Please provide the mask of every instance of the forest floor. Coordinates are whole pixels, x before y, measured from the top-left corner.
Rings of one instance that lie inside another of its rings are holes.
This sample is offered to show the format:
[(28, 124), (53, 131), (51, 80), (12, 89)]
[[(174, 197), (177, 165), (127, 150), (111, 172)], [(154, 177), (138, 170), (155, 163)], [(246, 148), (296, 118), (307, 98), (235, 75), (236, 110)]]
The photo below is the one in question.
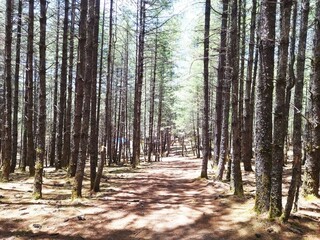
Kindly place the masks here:
[[(0, 183), (0, 239), (103, 239), (110, 240), (143, 239), (161, 240), (174, 239), (206, 240), (223, 239), (307, 239), (311, 240), (320, 239), (320, 199), (299, 200), (300, 210), (292, 216), (288, 224), (282, 224), (276, 221), (272, 222), (268, 221), (266, 216), (257, 216), (253, 210), (254, 202), (254, 172), (244, 173), (243, 177), (244, 181), (245, 197), (241, 198), (234, 197), (230, 192), (228, 184), (210, 179), (199, 179), (201, 163), (200, 159), (172, 156), (167, 158), (163, 158), (161, 162), (143, 163), (135, 170), (125, 166), (106, 168), (105, 176), (102, 180), (101, 192), (93, 195), (88, 191), (89, 180), (86, 175), (83, 193), (84, 199), (71, 201), (71, 180), (67, 178), (64, 170), (57, 171), (46, 167), (43, 185), (43, 200), (32, 200), (33, 179), (28, 177), (26, 173), (17, 172), (11, 176), (12, 180), (8, 183)], [(285, 180), (290, 180), (288, 166)], [(284, 189), (284, 196), (288, 192)]]

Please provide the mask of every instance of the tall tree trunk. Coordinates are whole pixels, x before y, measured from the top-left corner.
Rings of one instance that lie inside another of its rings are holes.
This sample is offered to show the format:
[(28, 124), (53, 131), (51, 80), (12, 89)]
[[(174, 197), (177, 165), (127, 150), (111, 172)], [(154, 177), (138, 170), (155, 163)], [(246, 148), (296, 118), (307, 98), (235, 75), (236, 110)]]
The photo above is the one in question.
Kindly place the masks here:
[(161, 128), (162, 124), (163, 104), (164, 87), (163, 78), (161, 78), (159, 84), (159, 100), (157, 122), (157, 154), (156, 161), (160, 161), (162, 154), (162, 132)]
[(285, 128), (286, 126), (286, 118), (284, 113), (286, 112), (285, 106), (286, 100), (286, 77), (288, 61), (289, 34), (290, 30), (290, 23), (292, 0), (280, 0), (280, 34), (279, 57), (278, 70), (275, 88), (276, 94), (275, 98), (274, 119), (273, 144), (272, 160), (271, 183), (270, 209), (269, 216), (272, 219), (281, 215), (282, 211), (282, 177), (284, 157), (284, 142), (286, 134)]
[(39, 60), (40, 64), (39, 69), (40, 85), (39, 100), (39, 104), (38, 135), (37, 152), (36, 150), (37, 157), (35, 167), (35, 173), (33, 193), (33, 197), (36, 199), (42, 198), (43, 165), (45, 156), (46, 136), (46, 14), (47, 4), (46, 0), (40, 0), (40, 30), (39, 53)]
[(252, 3), (251, 17), (250, 30), (250, 34), (248, 59), (247, 68), (247, 75), (245, 85), (244, 113), (243, 120), (242, 143), (242, 148), (241, 146), (242, 154), (242, 160), (244, 164), (244, 171), (252, 171), (251, 160), (253, 156), (252, 149), (252, 127), (250, 127), (251, 120), (253, 116), (253, 109), (250, 104), (252, 96), (251, 93), (252, 88), (253, 62), (254, 58), (255, 40), (256, 19), (257, 1), (253, 0)]
[(230, 38), (230, 45), (234, 47), (228, 48), (228, 59), (230, 71), (227, 75), (230, 74), (230, 77), (227, 79), (231, 79), (232, 83), (232, 141), (231, 173), (231, 188), (234, 194), (234, 195), (241, 196), (243, 195), (243, 189), (241, 171), (240, 165), (241, 161), (241, 128), (239, 118), (239, 45), (237, 19), (238, 8), (238, 4), (237, 0), (233, 0), (231, 7), (231, 15)]
[[(73, 128), (73, 147), (70, 161), (69, 165), (69, 169), (68, 173), (70, 177), (75, 177), (78, 162), (80, 142), (81, 132), (82, 117), (83, 97), (85, 73), (85, 57), (86, 35), (86, 30), (87, 8), (87, 0), (81, 0), (80, 7), (79, 33), (78, 50), (78, 57), (76, 77), (75, 90), (75, 102)], [(73, 190), (73, 197), (78, 197), (79, 194), (81, 194), (81, 188), (80, 190), (76, 184)], [(83, 171), (79, 168), (80, 173)]]
[(11, 133), (12, 125), (12, 82), (12, 66), (11, 62), (12, 56), (12, 20), (13, 2), (10, 0), (6, 0), (6, 10), (5, 41), (5, 116), (4, 139), (5, 137), (4, 146), (5, 146), (4, 150), (3, 168), (2, 173), (2, 177), (4, 181), (9, 181), (10, 167), (10, 162), (12, 153), (12, 137)]
[(28, 103), (27, 89), (26, 85), (27, 85), (26, 79), (24, 79), (23, 91), (24, 97), (24, 104), (23, 119), (22, 138), (22, 146), (21, 155), (21, 159), (20, 163), (21, 163), (20, 167), (23, 173), (24, 172), (26, 171), (27, 161), (27, 122), (27, 101)]
[(22, 0), (19, 0), (18, 5), (18, 14), (17, 29), (16, 56), (15, 63), (14, 84), (14, 90), (13, 105), (14, 103), (13, 109), (13, 113), (12, 134), (12, 159), (10, 168), (10, 172), (13, 173), (15, 169), (17, 161), (18, 135), (18, 121), (19, 99), (19, 82), (20, 64), (21, 60), (20, 62), (21, 53), (20, 55), (21, 47), (21, 40), (22, 18)]
[(126, 142), (124, 148), (125, 154), (124, 152), (125, 158), (125, 162), (127, 162), (130, 155), (130, 131), (128, 128), (128, 89), (129, 67), (129, 25), (127, 21), (126, 32), (126, 37), (125, 50), (124, 69), (124, 101), (123, 106), (124, 104), (123, 114), (124, 120), (123, 118), (124, 128), (124, 137)]
[[(222, 180), (225, 167), (225, 163), (229, 160), (229, 128), (230, 94), (230, 90), (232, 79), (232, 64), (231, 60), (232, 60), (231, 54), (232, 50), (231, 50), (234, 46), (230, 47), (230, 42), (232, 37), (229, 31), (228, 37), (227, 35), (228, 46), (226, 50), (226, 63), (224, 67), (224, 72), (223, 76), (224, 78), (222, 92), (223, 92), (222, 97), (222, 104), (221, 129), (220, 150), (218, 166), (217, 173), (217, 179)], [(234, 31), (236, 32), (236, 28)]]
[(209, 96), (209, 54), (210, 32), (210, 18), (211, 2), (210, 0), (206, 0), (205, 7), (205, 16), (204, 39), (204, 74), (203, 72), (204, 78), (203, 90), (204, 96), (203, 119), (203, 137), (202, 135), (203, 141), (203, 155), (201, 173), (201, 177), (204, 178), (208, 178), (207, 171), (208, 162), (210, 149), (209, 138), (209, 111), (210, 107), (209, 105), (210, 101)]
[(302, 149), (302, 137), (302, 114), (301, 116), (302, 108), (304, 80), (305, 64), (306, 44), (308, 26), (309, 5), (309, 0), (303, 0), (301, 4), (301, 15), (300, 30), (298, 52), (297, 56), (296, 75), (295, 91), (294, 100), (294, 110), (293, 133), (293, 154), (292, 177), (288, 193), (287, 202), (282, 217), (283, 221), (287, 221), (290, 215), (294, 200), (295, 196), (297, 197), (299, 193), (299, 188), (301, 180), (301, 171)]
[[(84, 100), (82, 114), (83, 118), (82, 120), (80, 140), (80, 154), (78, 158), (76, 172), (75, 176), (75, 180), (72, 191), (72, 198), (78, 198), (82, 197), (82, 185), (84, 176), (84, 172), (87, 154), (88, 134), (89, 131), (90, 115), (91, 89), (92, 85), (92, 75), (93, 63), (92, 65), (93, 47), (94, 19), (94, 14), (95, 10), (94, 6), (95, 0), (81, 0), (81, 20), (83, 29), (83, 34), (87, 33), (86, 34), (87, 39), (86, 40), (84, 58), (85, 63), (84, 82)], [(87, 21), (86, 19), (86, 15), (82, 15), (87, 12), (88, 11)]]
[[(149, 137), (148, 156), (148, 162), (151, 162), (151, 157), (153, 151), (154, 153), (154, 140), (153, 136), (154, 122), (154, 109), (155, 101), (154, 103), (155, 95), (155, 89), (157, 74), (157, 64), (158, 58), (157, 60), (158, 54), (158, 28), (156, 29), (155, 42), (154, 62), (153, 70), (153, 74), (152, 79), (150, 82), (150, 104), (149, 123)], [(158, 18), (157, 20), (157, 25), (158, 23)]]
[[(113, 48), (112, 50), (113, 22), (113, 0), (110, 1), (109, 22), (109, 40), (108, 47), (107, 70), (107, 90), (105, 104), (105, 123), (103, 141), (103, 146), (101, 150), (100, 149), (101, 155), (101, 157), (94, 185), (94, 191), (96, 192), (100, 191), (100, 183), (105, 162), (106, 162), (107, 153), (108, 151), (109, 158), (111, 161), (111, 150), (112, 142), (111, 144), (112, 139), (111, 134), (112, 134), (111, 107), (111, 84), (112, 74), (111, 70), (112, 66), (111, 67), (112, 59), (112, 54)], [(102, 54), (102, 49), (101, 52)]]
[(139, 164), (140, 152), (140, 148), (141, 126), (140, 122), (141, 118), (141, 100), (142, 88), (144, 72), (144, 59), (145, 27), (146, 9), (145, 4), (146, 4), (145, 0), (140, 0), (140, 6), (139, 29), (139, 40), (138, 38), (139, 43), (138, 50), (137, 69), (135, 83), (134, 107), (133, 135), (133, 152), (132, 163), (133, 169)]
[(214, 155), (215, 163), (218, 164), (220, 157), (221, 134), (222, 129), (223, 103), (223, 84), (225, 79), (224, 75), (226, 62), (226, 55), (227, 33), (228, 11), (228, 0), (222, 0), (223, 7), (222, 18), (221, 22), (220, 43), (219, 56), (218, 75), (217, 80), (218, 78), (216, 93), (215, 116), (215, 123), (214, 146)]
[(239, 156), (242, 162), (242, 154), (243, 132), (243, 123), (244, 101), (244, 83), (245, 65), (246, 43), (246, 0), (239, 0), (238, 7), (239, 11), (238, 9), (239, 14), (238, 15), (238, 25), (239, 23), (238, 30), (239, 52), (240, 55), (239, 60), (240, 64), (239, 79), (239, 103), (238, 118), (240, 129), (240, 156)]
[(29, 167), (30, 176), (34, 176), (35, 172), (35, 157), (34, 140), (33, 117), (34, 108), (33, 99), (33, 57), (34, 53), (33, 49), (34, 37), (34, 0), (29, 0), (29, 15), (28, 32), (27, 55), (26, 78), (26, 82), (27, 104), (26, 102), (27, 108), (27, 113), (26, 111), (27, 119), (26, 123), (27, 135), (27, 163)]
[[(102, 78), (103, 56), (104, 36), (105, 16), (106, 9), (105, 8), (106, 4), (104, 2), (103, 12), (102, 23), (101, 42), (100, 54), (99, 79), (98, 99), (97, 119), (97, 126), (100, 127), (100, 110), (101, 94)], [(102, 176), (104, 166), (106, 158), (106, 149), (105, 144), (104, 142), (102, 149), (100, 149), (100, 153), (101, 153), (100, 157), (100, 161), (98, 164), (98, 168), (94, 182), (93, 190), (96, 192), (100, 191), (100, 184)]]
[(75, 11), (76, 7), (75, 4), (76, 4), (75, 0), (72, 0), (71, 5), (70, 18), (71, 20), (70, 27), (69, 56), (69, 62), (68, 81), (67, 90), (68, 94), (67, 105), (65, 121), (65, 131), (63, 141), (63, 146), (62, 159), (68, 164), (70, 164), (71, 150), (71, 140), (72, 110), (72, 96), (73, 74), (74, 54), (74, 49), (75, 27)]
[(259, 47), (260, 55), (260, 71), (257, 91), (256, 114), (256, 189), (255, 210), (260, 213), (268, 211), (270, 206), (271, 173), (272, 151), (272, 94), (273, 90), (274, 64), (275, 29), (276, 1), (271, 2), (267, 0), (262, 0), (261, 5), (261, 20), (259, 32), (260, 34), (260, 43)]
[(98, 141), (99, 129), (97, 121), (97, 69), (98, 61), (97, 63), (98, 57), (98, 52), (99, 30), (99, 18), (100, 4), (100, 0), (95, 1), (94, 24), (95, 28), (93, 34), (93, 47), (94, 51), (92, 55), (92, 67), (93, 65), (92, 74), (92, 86), (91, 101), (92, 101), (91, 105), (91, 109), (90, 140), (90, 150), (89, 148), (90, 154), (90, 188), (92, 191), (94, 187), (94, 183), (96, 176), (96, 170), (98, 158)]
[(56, 169), (61, 169), (59, 168), (64, 167), (68, 164), (62, 159), (62, 149), (64, 133), (64, 121), (66, 109), (66, 96), (67, 98), (66, 91), (67, 79), (68, 57), (68, 21), (69, 4), (69, 0), (65, 0), (64, 13), (63, 31), (62, 50), (62, 57), (61, 68), (60, 89), (58, 119), (57, 140), (56, 161), (55, 166), (56, 164)]
[(288, 159), (287, 158), (287, 152), (289, 145), (288, 136), (289, 116), (291, 97), (291, 91), (294, 86), (296, 82), (295, 75), (294, 70), (295, 72), (296, 50), (296, 40), (297, 36), (296, 32), (297, 26), (297, 2), (293, 1), (292, 19), (291, 26), (290, 46), (289, 49), (289, 58), (287, 78), (286, 84), (285, 109), (284, 115), (285, 119), (285, 128), (284, 126), (285, 134), (285, 140), (287, 148), (286, 150), (285, 148), (285, 155), (284, 164), (286, 164)]
[(49, 163), (52, 168), (55, 164), (56, 144), (57, 124), (57, 106), (58, 100), (57, 102), (58, 94), (58, 87), (59, 57), (59, 42), (60, 36), (59, 38), (60, 32), (60, 0), (57, 0), (57, 6), (58, 10), (57, 15), (57, 25), (56, 32), (55, 61), (55, 73), (54, 82), (53, 111), (52, 127), (51, 138), (51, 142), (49, 156)]
[[(110, 2), (109, 24), (109, 37), (108, 46), (107, 67), (107, 84), (106, 88), (107, 88), (105, 104), (105, 130), (104, 143), (105, 147), (104, 150), (108, 152), (106, 154), (102, 154), (102, 156), (105, 156), (109, 158), (109, 163), (111, 163), (112, 157), (112, 140), (113, 142), (112, 136), (113, 132), (112, 131), (113, 127), (112, 126), (112, 109), (111, 111), (112, 105), (112, 87), (113, 65), (113, 43), (112, 45), (113, 39), (113, 12), (114, 8), (113, 7), (114, 1), (112, 0)], [(102, 161), (106, 162), (106, 159), (102, 159)]]
[(104, 2), (102, 19), (101, 34), (100, 38), (101, 38), (100, 48), (99, 65), (99, 79), (98, 84), (97, 109), (97, 118), (96, 116), (97, 122), (97, 126), (100, 127), (100, 122), (101, 96), (102, 81), (103, 67), (104, 44), (105, 22), (106, 3)]
[[(201, 156), (201, 146), (200, 129), (200, 110), (200, 100), (198, 94), (197, 95), (197, 104), (196, 117), (197, 115), (196, 124), (196, 144), (197, 154), (197, 158), (200, 158)], [(169, 155), (170, 143), (170, 138), (168, 138), (168, 153)], [(199, 93), (199, 91), (197, 88), (197, 93)]]
[(320, 18), (319, 20), (320, 12), (320, 2), (316, 2), (316, 14), (314, 31), (313, 62), (313, 73), (311, 81), (311, 104), (310, 102), (311, 136), (312, 136), (308, 143), (309, 147), (307, 151), (307, 156), (305, 166), (303, 189), (303, 195), (312, 195), (319, 196), (319, 171), (320, 165), (319, 161), (320, 155), (320, 125), (318, 124), (320, 120)]

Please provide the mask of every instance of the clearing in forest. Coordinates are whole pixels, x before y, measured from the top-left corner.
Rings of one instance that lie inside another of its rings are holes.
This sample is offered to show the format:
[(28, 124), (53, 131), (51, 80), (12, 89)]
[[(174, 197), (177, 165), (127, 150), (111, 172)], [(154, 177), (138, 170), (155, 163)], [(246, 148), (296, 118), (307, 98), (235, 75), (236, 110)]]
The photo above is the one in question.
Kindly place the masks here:
[[(245, 198), (239, 198), (232, 196), (229, 191), (229, 184), (210, 180), (199, 179), (201, 160), (192, 158), (174, 157), (167, 157), (160, 162), (152, 163), (143, 163), (135, 170), (125, 166), (107, 168), (101, 187), (101, 192), (94, 195), (85, 190), (83, 199), (70, 202), (71, 184), (70, 179), (66, 178), (66, 172), (61, 170), (46, 169), (43, 186), (44, 200), (31, 200), (32, 195), (33, 179), (28, 177), (26, 173), (16, 173), (12, 175), (12, 181), (0, 184), (0, 239), (112, 239), (116, 240), (135, 239), (194, 239), (247, 239), (320, 239), (320, 233), (319, 212), (320, 200), (315, 200), (308, 202), (301, 201), (302, 210), (292, 216), (288, 224), (284, 225), (274, 222), (268, 222), (265, 218), (256, 216), (253, 210), (254, 202), (254, 172), (244, 173)], [(84, 189), (88, 189), (89, 179), (85, 178)]]

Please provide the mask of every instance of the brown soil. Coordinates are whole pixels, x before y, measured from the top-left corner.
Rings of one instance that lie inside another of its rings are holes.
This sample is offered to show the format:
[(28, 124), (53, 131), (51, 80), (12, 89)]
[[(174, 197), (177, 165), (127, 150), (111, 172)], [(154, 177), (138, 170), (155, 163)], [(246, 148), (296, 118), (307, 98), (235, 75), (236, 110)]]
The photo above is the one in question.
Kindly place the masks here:
[(0, 239), (105, 239), (114, 240), (137, 239), (190, 239), (194, 240), (201, 239), (206, 240), (221, 239), (320, 239), (320, 203), (319, 199), (313, 199), (308, 201), (301, 199), (300, 203), (303, 209), (294, 214), (287, 225), (266, 220), (266, 216), (258, 216), (253, 212), (254, 198), (254, 172), (244, 174), (245, 198), (238, 198), (231, 195), (228, 183), (218, 182), (211, 179), (207, 180), (199, 179), (201, 160), (192, 158), (170, 157), (156, 163), (142, 163), (137, 170), (133, 170), (128, 167), (113, 167), (106, 169), (106, 178), (102, 178), (101, 192), (94, 195), (87, 191), (89, 182), (85, 179), (83, 199), (70, 202), (71, 186), (71, 180), (67, 179), (65, 171), (46, 168), (43, 189), (44, 200), (31, 200), (32, 195), (33, 179), (28, 177), (25, 173), (14, 173), (9, 183), (0, 183)]

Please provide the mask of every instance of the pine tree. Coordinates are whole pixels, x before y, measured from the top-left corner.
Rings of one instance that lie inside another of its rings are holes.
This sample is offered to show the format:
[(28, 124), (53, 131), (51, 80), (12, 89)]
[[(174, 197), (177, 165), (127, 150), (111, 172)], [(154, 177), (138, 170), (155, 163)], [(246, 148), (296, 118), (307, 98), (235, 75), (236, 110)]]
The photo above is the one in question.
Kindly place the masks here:
[(311, 120), (310, 124), (311, 130), (311, 139), (309, 139), (307, 153), (307, 159), (306, 159), (304, 176), (303, 191), (304, 195), (312, 195), (319, 196), (319, 171), (320, 165), (319, 161), (320, 157), (320, 126), (318, 123), (320, 120), (320, 18), (319, 20), (320, 12), (320, 2), (316, 2), (316, 16), (314, 26), (314, 32), (313, 59), (313, 72), (311, 82), (311, 99), (310, 108)]
[(35, 199), (42, 198), (43, 164), (44, 164), (46, 140), (46, 19), (47, 21), (46, 14), (47, 4), (46, 0), (40, 0), (40, 30), (39, 53), (39, 58), (40, 62), (39, 71), (40, 84), (39, 101), (39, 106), (38, 133), (37, 131), (38, 136), (37, 140), (36, 157), (35, 171), (34, 184), (33, 195)]
[(260, 27), (259, 31), (260, 37), (259, 49), (260, 53), (260, 58), (259, 65), (260, 69), (257, 87), (256, 118), (256, 189), (255, 210), (258, 212), (265, 212), (269, 210), (270, 202), (271, 176), (272, 148), (272, 105), (273, 101), (272, 97), (274, 72), (274, 58), (275, 36), (276, 1), (261, 0)]

